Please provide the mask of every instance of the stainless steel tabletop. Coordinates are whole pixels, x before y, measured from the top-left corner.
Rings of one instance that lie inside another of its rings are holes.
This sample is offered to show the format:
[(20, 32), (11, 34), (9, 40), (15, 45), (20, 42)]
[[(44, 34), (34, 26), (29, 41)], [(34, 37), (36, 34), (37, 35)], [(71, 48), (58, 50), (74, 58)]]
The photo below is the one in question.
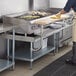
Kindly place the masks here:
[(1, 22), (0, 27), (0, 33), (2, 33), (13, 29), (13, 26), (4, 26)]

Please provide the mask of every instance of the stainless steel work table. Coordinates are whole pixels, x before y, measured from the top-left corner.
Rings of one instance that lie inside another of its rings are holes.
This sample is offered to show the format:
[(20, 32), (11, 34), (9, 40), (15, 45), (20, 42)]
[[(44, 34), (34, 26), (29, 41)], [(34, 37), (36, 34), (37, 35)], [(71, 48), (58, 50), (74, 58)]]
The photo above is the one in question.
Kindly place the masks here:
[[(49, 22), (50, 23), (46, 24), (48, 23), (40, 25), (41, 29), (40, 35), (39, 33), (36, 37), (31, 37), (27, 36), (26, 31), (24, 36), (14, 35), (14, 39), (13, 39), (13, 35), (12, 34), (10, 35), (6, 35), (6, 38), (9, 39), (8, 41), (9, 43), (10, 38), (11, 39), (19, 41), (23, 41), (29, 43), (30, 43), (29, 48), (28, 50), (28, 47), (25, 49), (24, 50), (20, 48), (16, 51), (15, 49), (15, 59), (23, 60), (26, 61), (30, 61), (30, 68), (32, 68), (32, 65), (33, 61), (34, 61), (39, 58), (49, 53), (50, 52), (55, 50), (55, 40), (56, 34), (62, 30), (67, 28), (73, 25), (67, 25), (65, 21), (65, 18), (63, 19), (62, 20), (64, 24), (64, 26), (58, 29), (53, 29), (47, 28), (46, 32), (45, 30), (44, 32), (44, 26), (48, 26), (52, 23), (55, 23), (53, 22)], [(25, 29), (28, 25), (29, 23), (30, 25), (31, 27), (31, 25), (28, 21), (15, 18), (8, 16), (6, 17), (5, 17), (7, 24), (6, 22), (6, 26), (8, 24), (17, 26), (16, 25), (18, 26), (15, 28), (19, 27), (23, 28), (24, 32), (25, 30)], [(41, 48), (36, 52), (34, 52), (33, 45), (33, 43), (39, 40), (41, 40), (41, 44), (42, 44), (42, 40), (46, 38), (51, 39), (52, 36), (52, 46), (49, 41), (49, 45), (46, 46), (48, 47), (42, 48), (42, 45)], [(47, 19), (46, 20), (45, 22), (48, 21), (48, 18), (49, 20), (50, 21), (50, 18), (49, 18), (51, 16), (49, 16), (47, 17), (41, 19), (44, 19), (44, 20), (41, 21), (44, 21), (45, 20), (45, 18)], [(10, 56), (12, 57), (11, 53)], [(8, 23), (7, 21), (8, 19)]]
[(13, 26), (6, 26), (2, 24), (0, 24), (0, 37), (1, 37), (6, 34), (7, 31), (13, 30), (13, 40), (12, 44), (13, 42), (12, 48), (13, 48), (12, 51), (12, 60), (9, 60), (9, 45), (8, 47), (9, 43), (9, 39), (7, 39), (7, 58), (6, 59), (2, 59), (1, 57), (0, 62), (0, 72), (1, 72), (11, 67), (14, 69), (14, 63), (15, 65), (14, 58), (14, 46), (13, 46), (14, 44), (14, 30)]

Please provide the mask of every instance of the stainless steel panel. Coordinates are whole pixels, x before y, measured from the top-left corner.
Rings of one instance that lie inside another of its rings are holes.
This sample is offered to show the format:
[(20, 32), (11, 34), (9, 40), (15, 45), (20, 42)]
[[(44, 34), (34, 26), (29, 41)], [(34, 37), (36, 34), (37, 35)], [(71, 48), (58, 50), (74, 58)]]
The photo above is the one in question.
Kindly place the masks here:
[[(3, 17), (3, 22), (5, 26), (7, 25), (8, 26), (12, 25), (13, 26), (14, 25), (14, 26), (18, 26), (18, 28), (20, 27), (24, 33), (30, 34), (34, 32), (34, 28), (37, 29), (38, 28), (37, 25), (32, 25), (29, 21), (23, 20), (23, 19), (13, 18), (13, 17), (7, 17), (5, 16)], [(36, 26), (36, 28), (35, 27)], [(34, 27), (34, 28), (33, 27)]]

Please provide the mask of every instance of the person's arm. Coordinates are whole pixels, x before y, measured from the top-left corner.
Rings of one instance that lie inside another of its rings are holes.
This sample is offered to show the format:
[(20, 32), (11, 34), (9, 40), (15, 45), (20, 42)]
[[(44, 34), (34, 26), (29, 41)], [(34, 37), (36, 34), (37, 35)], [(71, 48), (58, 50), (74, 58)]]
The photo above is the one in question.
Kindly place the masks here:
[(70, 11), (70, 10), (74, 4), (74, 3), (76, 0), (68, 0), (64, 8), (58, 13), (63, 14), (64, 14)]
[(63, 14), (64, 14), (68, 12), (69, 12), (73, 5), (76, 0), (68, 0), (64, 8), (60, 11), (58, 11), (60, 12), (56, 14), (56, 17), (60, 17), (62, 13)]
[(76, 0), (68, 0), (64, 8), (64, 11), (69, 12), (70, 10), (73, 6), (76, 1)]

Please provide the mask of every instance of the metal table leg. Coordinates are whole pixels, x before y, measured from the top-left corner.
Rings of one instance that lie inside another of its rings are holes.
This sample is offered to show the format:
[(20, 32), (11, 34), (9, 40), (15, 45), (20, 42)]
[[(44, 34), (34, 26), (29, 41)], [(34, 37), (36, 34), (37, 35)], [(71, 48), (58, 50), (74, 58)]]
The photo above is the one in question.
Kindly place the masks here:
[(41, 48), (42, 50), (43, 40), (43, 35), (42, 37), (43, 33), (43, 24), (41, 27)]
[(30, 69), (32, 69), (33, 58), (32, 57), (32, 50), (33, 50), (32, 46), (32, 42), (29, 44), (31, 44), (30, 49), (30, 60), (31, 58), (30, 63)]
[(9, 39), (7, 39), (7, 53), (8, 65), (9, 63)]
[[(56, 37), (56, 34), (54, 34), (54, 47), (57, 48), (55, 47), (56, 45), (56, 39), (55, 41)], [(56, 49), (54, 51), (54, 55), (55, 55)]]
[(12, 51), (12, 58), (13, 66), (13, 70), (15, 67), (15, 29), (13, 27), (13, 40)]
[[(14, 53), (15, 47), (15, 29), (13, 27), (13, 33), (12, 46), (12, 65), (13, 63), (12, 69), (14, 70), (15, 65), (15, 61), (14, 56), (15, 58), (15, 51)], [(9, 45), (10, 41), (10, 39), (7, 39), (7, 54), (8, 64), (10, 64), (10, 59), (9, 61), (10, 57), (9, 59), (10, 49), (9, 51), (10, 47), (10, 43)]]
[(60, 32), (56, 33), (56, 51), (58, 54), (59, 42), (59, 33)]

